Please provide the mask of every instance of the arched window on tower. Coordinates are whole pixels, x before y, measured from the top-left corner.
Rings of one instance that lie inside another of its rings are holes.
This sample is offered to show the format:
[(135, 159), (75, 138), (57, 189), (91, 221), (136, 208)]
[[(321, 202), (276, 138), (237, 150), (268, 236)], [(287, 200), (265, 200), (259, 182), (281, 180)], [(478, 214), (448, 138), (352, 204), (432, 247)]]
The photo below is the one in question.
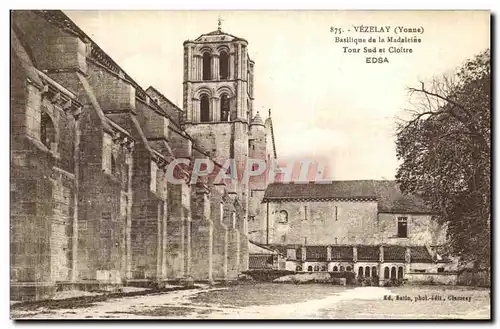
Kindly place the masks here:
[(209, 52), (204, 52), (203, 55), (203, 80), (211, 80), (211, 56)]
[(40, 138), (42, 143), (49, 149), (53, 149), (55, 141), (56, 133), (53, 123), (49, 115), (45, 113), (42, 113), (41, 118), (41, 125)]
[(225, 94), (224, 93), (221, 97), (221, 102), (220, 100), (221, 108), (221, 121), (229, 121), (230, 107), (230, 101), (227, 95)]
[(210, 108), (209, 103), (209, 99), (208, 95), (204, 94), (201, 96), (200, 103), (200, 122), (208, 122), (209, 120), (209, 110)]
[(223, 50), (220, 54), (219, 59), (220, 63), (219, 64), (219, 71), (220, 79), (223, 80), (228, 79), (229, 77), (229, 58), (228, 54), (224, 51)]

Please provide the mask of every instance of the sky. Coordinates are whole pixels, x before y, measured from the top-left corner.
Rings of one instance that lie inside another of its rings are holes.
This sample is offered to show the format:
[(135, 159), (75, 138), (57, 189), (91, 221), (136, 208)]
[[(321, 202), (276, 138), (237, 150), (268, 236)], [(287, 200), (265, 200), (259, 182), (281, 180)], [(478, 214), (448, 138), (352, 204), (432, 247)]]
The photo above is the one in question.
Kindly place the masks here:
[[(271, 108), (278, 159), (313, 157), (327, 161), (329, 179), (393, 179), (398, 166), (395, 149), (396, 119), (406, 117), (405, 110), (411, 108), (407, 88), (454, 70), (465, 61), (489, 47), (490, 41), (490, 12), (442, 11), (389, 11), (168, 11), (64, 11), (68, 16), (129, 74), (142, 87), (154, 86), (172, 101), (182, 107), (183, 42), (217, 29), (218, 16), (222, 17), (222, 31), (247, 39), (250, 58), (255, 61), (255, 96), (254, 107), (264, 119)], [(335, 42), (335, 35), (329, 31), (331, 26), (345, 29), (341, 37), (366, 38), (385, 35), (380, 33), (356, 33), (353, 26), (390, 26), (391, 32), (384, 36), (395, 36), (394, 26), (423, 27), (424, 32), (418, 35), (422, 43), (401, 45), (412, 49), (413, 53), (385, 54), (390, 63), (370, 64), (365, 63), (365, 54), (345, 54), (342, 47), (347, 45)]]

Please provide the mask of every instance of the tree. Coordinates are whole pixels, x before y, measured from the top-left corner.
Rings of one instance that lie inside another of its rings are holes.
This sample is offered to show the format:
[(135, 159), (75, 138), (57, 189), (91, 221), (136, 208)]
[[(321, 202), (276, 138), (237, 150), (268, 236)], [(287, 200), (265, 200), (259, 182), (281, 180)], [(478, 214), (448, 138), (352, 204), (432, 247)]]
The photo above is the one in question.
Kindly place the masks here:
[(439, 222), (447, 225), (448, 245), (450, 253), (460, 256), (462, 261), (474, 264), (475, 267), (490, 267), (490, 257), (491, 185), (490, 181), (491, 161), (491, 87), (490, 54), (489, 49), (462, 64), (456, 74), (435, 79), (427, 87), (422, 81), (419, 88), (408, 88), (412, 107), (409, 111), (410, 119), (401, 121), (398, 127), (396, 143), (397, 156), (401, 163), (396, 176), (403, 192), (420, 196), (429, 206)]

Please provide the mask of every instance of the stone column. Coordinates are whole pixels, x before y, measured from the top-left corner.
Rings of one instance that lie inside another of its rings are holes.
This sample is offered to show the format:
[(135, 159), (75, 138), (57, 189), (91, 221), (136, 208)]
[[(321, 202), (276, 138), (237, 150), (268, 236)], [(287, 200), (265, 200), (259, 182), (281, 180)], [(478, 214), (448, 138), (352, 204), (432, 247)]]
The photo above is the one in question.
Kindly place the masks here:
[(232, 51), (229, 55), (229, 79), (235, 79), (235, 53), (233, 52)]
[(190, 80), (192, 80), (192, 71), (193, 61), (192, 52), (192, 48), (191, 46), (187, 46), (185, 49), (185, 61), (186, 69), (187, 73), (185, 79), (189, 81)]
[(332, 255), (332, 248), (331, 246), (327, 246), (327, 261), (331, 261)]
[(238, 58), (236, 72), (235, 79), (241, 78), (242, 62), (243, 61), (242, 56), (242, 48), (241, 44), (237, 44), (237, 60)]
[(80, 126), (80, 120), (76, 117), (75, 124), (75, 129), (74, 152), (74, 169), (75, 175), (73, 199), (73, 218), (72, 227), (73, 231), (72, 240), (72, 250), (71, 278), (72, 282), (78, 281), (78, 237), (79, 233), (78, 220), (79, 216), (78, 212), (79, 206), (79, 177), (80, 169), (79, 171), (80, 153), (80, 137), (81, 133)]
[(306, 246), (302, 246), (301, 248), (302, 256), (301, 254), (302, 258), (301, 256), (303, 262), (306, 261), (307, 256), (306, 252), (307, 254)]
[(197, 98), (192, 98), (192, 106), (190, 114), (190, 119), (188, 116), (188, 121), (195, 122), (199, 122), (200, 120), (199, 116), (200, 108), (200, 100)]
[[(163, 208), (162, 219), (162, 246), (161, 250), (162, 264), (162, 269), (161, 276), (163, 280), (167, 280), (167, 249), (168, 245), (167, 244), (168, 238), (167, 231), (168, 209), (168, 205), (167, 201), (164, 201), (162, 203)], [(166, 199), (167, 200), (168, 200), (168, 194), (167, 192)]]
[(195, 72), (196, 72), (195, 76), (195, 80), (199, 80), (198, 81), (202, 80), (202, 56), (198, 54), (194, 56), (195, 62)]
[(126, 275), (125, 275), (127, 279), (132, 279), (132, 250), (131, 246), (132, 212), (133, 195), (132, 194), (132, 185), (133, 165), (134, 167), (132, 152), (134, 151), (134, 147), (131, 144), (129, 151), (126, 162), (129, 170), (127, 174), (128, 178), (127, 195), (128, 193), (127, 204), (126, 229), (126, 234), (125, 232), (126, 239), (125, 243), (126, 253)]
[(191, 275), (195, 281), (212, 281), (213, 277), (212, 278), (213, 228), (213, 223), (210, 217), (211, 212), (210, 197), (210, 192), (208, 188), (205, 184), (198, 184), (192, 186), (191, 196), (192, 194), (192, 208), (193, 212), (192, 221), (192, 230), (191, 234), (193, 235), (192, 244), (192, 264)]
[(358, 260), (358, 253), (357, 246), (353, 246), (353, 262), (357, 262)]
[(210, 118), (212, 122), (222, 121), (221, 120), (220, 101), (220, 100), (218, 97), (214, 96), (211, 99), (211, 116)]
[(185, 183), (181, 184), (168, 184), (169, 202), (169, 207), (170, 211), (169, 216), (169, 220), (167, 228), (168, 241), (167, 254), (167, 276), (171, 279), (176, 279), (181, 278), (184, 274), (185, 238), (184, 215), (184, 208), (182, 194), (182, 187)]
[(212, 80), (218, 80), (220, 79), (219, 74), (219, 67), (220, 63), (219, 56), (218, 54), (213, 54), (211, 58), (212, 66)]
[(384, 272), (384, 247), (382, 244), (379, 248), (379, 286), (382, 286), (384, 282), (385, 279), (384, 278), (385, 273)]

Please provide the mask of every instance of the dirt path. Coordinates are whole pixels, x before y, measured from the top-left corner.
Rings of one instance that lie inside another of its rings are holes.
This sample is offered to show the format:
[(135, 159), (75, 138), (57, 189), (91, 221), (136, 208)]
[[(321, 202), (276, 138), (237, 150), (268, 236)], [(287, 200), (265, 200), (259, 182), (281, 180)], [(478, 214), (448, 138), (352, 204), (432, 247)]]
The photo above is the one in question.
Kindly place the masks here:
[[(475, 300), (469, 304), (445, 301), (441, 303), (431, 302), (391, 302), (384, 300), (384, 296), (394, 296), (406, 291), (398, 288), (368, 287), (360, 287), (335, 290), (328, 287), (321, 288), (326, 292), (319, 298), (309, 298), (315, 294), (303, 294), (304, 287), (282, 286), (273, 285), (273, 294), (282, 294), (276, 297), (278, 302), (274, 304), (267, 304), (252, 300), (246, 305), (234, 303), (237, 307), (232, 305), (230, 300), (220, 298), (221, 293), (235, 300), (246, 299), (249, 290), (262, 289), (268, 290), (269, 286), (225, 287), (211, 288), (207, 286), (202, 288), (149, 295), (111, 299), (96, 303), (88, 307), (51, 309), (42, 308), (24, 311), (12, 310), (12, 316), (33, 319), (41, 318), (74, 319), (98, 318), (171, 319), (326, 319), (413, 319), (417, 318), (426, 319), (436, 318), (453, 319), (461, 318), (472, 319), (488, 319), (490, 313), (488, 293), (483, 291), (469, 291), (441, 290), (448, 294), (470, 294)], [(288, 303), (281, 301), (292, 300), (292, 294), (299, 294), (300, 298)], [(418, 291), (428, 292), (436, 290), (422, 289)], [(270, 300), (264, 296), (265, 302)]]

